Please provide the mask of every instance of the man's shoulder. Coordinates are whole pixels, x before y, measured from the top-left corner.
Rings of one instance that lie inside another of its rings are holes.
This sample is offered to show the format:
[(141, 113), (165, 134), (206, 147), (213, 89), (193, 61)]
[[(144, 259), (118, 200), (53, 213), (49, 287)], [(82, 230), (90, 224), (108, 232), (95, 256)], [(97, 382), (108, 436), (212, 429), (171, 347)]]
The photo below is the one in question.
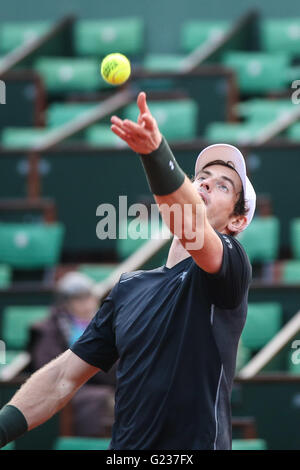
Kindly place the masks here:
[[(223, 263), (221, 273), (236, 273), (238, 276), (243, 273), (243, 277), (248, 278), (250, 284), (252, 277), (252, 268), (251, 263), (247, 254), (243, 246), (239, 240), (235, 237), (231, 235), (216, 232), (222, 241), (224, 248), (224, 252)], [(225, 269), (226, 266), (231, 266), (230, 270)]]
[(234, 249), (238, 251), (244, 257), (246, 262), (247, 261), (250, 265), (250, 262), (247, 254), (243, 246), (237, 237), (231, 235), (225, 234), (218, 232), (216, 232), (223, 242), (223, 244), (226, 244), (230, 250)]
[(139, 276), (145, 272), (144, 270), (138, 270), (136, 271), (126, 272), (121, 274), (119, 281), (119, 283), (123, 283), (128, 281), (135, 277)]
[(159, 267), (151, 270), (140, 270), (128, 272), (123, 273), (120, 277), (119, 283), (125, 283), (130, 280), (135, 278), (146, 277), (156, 273), (161, 272), (163, 267)]

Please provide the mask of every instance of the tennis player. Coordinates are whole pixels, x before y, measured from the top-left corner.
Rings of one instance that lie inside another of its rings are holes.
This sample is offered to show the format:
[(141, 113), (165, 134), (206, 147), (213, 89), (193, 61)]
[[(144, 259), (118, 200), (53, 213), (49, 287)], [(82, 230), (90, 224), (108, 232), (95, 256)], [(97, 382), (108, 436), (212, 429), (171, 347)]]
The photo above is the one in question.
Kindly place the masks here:
[(115, 417), (110, 448), (116, 450), (164, 449), (168, 450), (201, 449), (231, 449), (231, 412), (230, 399), (235, 369), (238, 342), (246, 319), (248, 291), (251, 278), (251, 267), (246, 254), (235, 237), (250, 224), (255, 208), (255, 192), (247, 177), (244, 159), (239, 150), (231, 145), (219, 144), (206, 147), (197, 158), (193, 183), (181, 170), (148, 107), (145, 93), (140, 93), (137, 102), (140, 112), (137, 123), (112, 117), (112, 131), (125, 141), (133, 151), (139, 154), (152, 192), (159, 207), (170, 207), (175, 204), (182, 209), (182, 222), (178, 223), (171, 218), (165, 220), (174, 236), (165, 265), (156, 269), (123, 274), (104, 302), (83, 334), (67, 351), (32, 375), (0, 413), (0, 440), (1, 446), (47, 420), (64, 406), (84, 383), (100, 370), (107, 372), (119, 358), (115, 402)]

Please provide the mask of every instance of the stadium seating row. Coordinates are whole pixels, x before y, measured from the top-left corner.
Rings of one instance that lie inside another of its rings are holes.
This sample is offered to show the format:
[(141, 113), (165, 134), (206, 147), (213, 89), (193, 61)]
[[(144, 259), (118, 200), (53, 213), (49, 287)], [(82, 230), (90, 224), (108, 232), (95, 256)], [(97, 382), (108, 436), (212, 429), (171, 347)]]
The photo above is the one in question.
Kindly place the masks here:
[[(4, 148), (20, 148), (24, 149), (29, 148), (41, 142), (43, 138), (50, 135), (53, 130), (79, 117), (84, 117), (85, 113), (90, 111), (96, 107), (99, 103), (53, 103), (48, 108), (46, 114), (46, 128), (4, 128), (1, 135), (1, 142)], [(196, 103), (191, 99), (154, 101), (148, 103), (150, 108), (157, 121), (162, 133), (170, 140), (186, 140), (195, 138), (197, 134), (197, 122), (198, 108)], [(85, 132), (72, 138), (76, 140), (80, 139), (92, 146), (109, 146), (116, 147), (124, 145), (122, 140), (117, 137), (110, 129), (110, 124), (97, 124), (87, 128)], [(133, 120), (137, 119), (138, 112), (135, 104), (131, 104), (123, 109), (121, 115)]]
[[(235, 144), (242, 144), (251, 143), (273, 120), (283, 118), (295, 108), (291, 100), (285, 99), (272, 100), (264, 99), (253, 99), (238, 103), (237, 111), (240, 121), (235, 123), (221, 122), (212, 122), (206, 127), (203, 137), (212, 142), (220, 141)], [(20, 128), (6, 127), (1, 132), (1, 143), (4, 148), (11, 149), (28, 149), (38, 144), (55, 129), (77, 118), (82, 117), (99, 103), (57, 103), (50, 104), (45, 114), (46, 127), (24, 127)], [(162, 132), (168, 140), (188, 141), (197, 137), (198, 105), (193, 99), (181, 99), (178, 100), (149, 101), (149, 106), (153, 115), (156, 119)], [(116, 148), (124, 146), (124, 142), (111, 132), (109, 123), (99, 123), (89, 127), (84, 131), (68, 140), (79, 140), (90, 146), (114, 147)], [(283, 136), (292, 142), (300, 142), (300, 123), (296, 122), (288, 127)], [(136, 120), (138, 112), (134, 103), (122, 109), (119, 114), (129, 119)]]
[[(40, 223), (2, 223), (0, 225), (0, 280), (2, 287), (8, 285), (10, 276), (10, 268), (31, 269), (54, 266), (59, 262), (63, 243), (64, 228), (61, 223), (46, 224)], [(238, 237), (245, 248), (251, 262), (272, 262), (278, 258), (279, 250), (279, 220), (274, 216), (262, 217), (256, 216), (250, 227)], [(291, 223), (291, 243), (294, 259), (287, 264), (284, 279), (299, 279), (300, 242), (300, 219), (294, 219)], [(129, 237), (118, 240), (118, 256), (121, 261), (126, 258), (142, 244), (150, 233), (148, 225), (146, 221), (144, 225), (145, 234), (136, 240)], [(122, 223), (128, 231), (130, 219)]]
[[(242, 94), (264, 94), (269, 92), (286, 90), (291, 82), (299, 77), (299, 67), (293, 65), (290, 55), (283, 53), (279, 54), (255, 51), (229, 51), (220, 59), (219, 64), (235, 71), (239, 88)], [(32, 67), (42, 78), (47, 91), (51, 95), (75, 92), (94, 92), (113, 88), (103, 80), (99, 73), (100, 58), (86, 57), (79, 58), (69, 57), (42, 57), (35, 60)], [(148, 54), (139, 66), (150, 72), (179, 71), (184, 63), (185, 56), (179, 55), (168, 55)]]
[[(272, 53), (256, 51), (231, 51), (225, 53), (218, 63), (235, 71), (239, 89), (242, 95), (261, 95), (287, 90), (291, 82), (299, 78), (299, 66), (294, 66), (289, 53)], [(51, 95), (75, 92), (94, 92), (113, 88), (101, 78), (99, 72), (99, 58), (85, 57), (81, 58), (67, 57), (42, 57), (35, 60), (32, 67), (42, 78), (47, 91)], [(167, 55), (149, 54), (144, 60), (140, 62), (139, 66), (150, 72), (175, 71), (180, 71), (186, 57), (178, 55), (173, 56)]]
[[(73, 35), (74, 51), (76, 55), (94, 55), (100, 56), (115, 50), (129, 54), (137, 54), (144, 50), (145, 27), (142, 18), (134, 18), (77, 20), (73, 26)], [(264, 19), (260, 20), (259, 30), (260, 43), (262, 50), (269, 52), (287, 52), (292, 55), (299, 55), (298, 41), (300, 36), (300, 18), (270, 19)], [(230, 21), (214, 20), (194, 20), (184, 22), (180, 31), (179, 48), (185, 52), (191, 52), (200, 45), (210, 42), (215, 42), (228, 32), (232, 25)], [(0, 24), (0, 54), (4, 54), (16, 48), (37, 38), (48, 31), (51, 26), (51, 21), (39, 21), (35, 22), (8, 22)]]
[[(290, 83), (299, 77), (299, 67), (294, 65), (289, 53), (274, 53), (255, 51), (231, 51), (224, 54), (219, 63), (224, 66), (235, 71), (239, 88), (242, 94), (263, 94), (287, 89)], [(34, 63), (33, 67), (42, 77), (47, 89), (50, 94), (61, 92), (82, 91), (80, 92), (93, 91), (110, 87), (106, 82), (99, 77), (99, 59), (87, 58), (69, 58), (59, 57), (53, 58), (41, 57)], [(168, 55), (148, 54), (139, 66), (150, 72), (167, 71), (180, 71), (184, 63), (185, 56), (177, 55)]]
[[(143, 50), (144, 45), (143, 41), (144, 31), (143, 21), (138, 18), (127, 18), (125, 19), (93, 20), (80, 20), (75, 23), (73, 29), (73, 45), (75, 54), (95, 56), (104, 55), (114, 50), (120, 50), (130, 55), (135, 54)], [(0, 54), (5, 54), (24, 44), (29, 43), (48, 32), (52, 25), (50, 21), (39, 21), (37, 22), (7, 22), (1, 25), (0, 30)]]
[[(237, 363), (237, 370), (239, 370), (249, 361), (251, 357), (267, 344), (279, 331), (283, 325), (283, 313), (281, 304), (277, 302), (250, 302), (248, 306), (248, 311), (246, 323), (241, 338), (239, 345)], [(49, 313), (49, 306), (35, 306), (9, 306), (4, 309), (1, 316), (1, 337), (5, 343), (6, 347), (6, 352), (5, 363), (10, 364), (22, 351), (26, 350), (29, 337), (29, 329), (31, 325), (46, 318)], [(291, 351), (288, 351), (285, 360), (285, 368), (289, 373), (296, 374), (300, 374), (300, 365), (294, 363), (291, 359)], [(1, 378), (1, 365), (0, 367), (0, 380)]]
[[(260, 350), (279, 330), (282, 326), (283, 319), (282, 316), (282, 309), (280, 304), (276, 302), (259, 302), (257, 303), (249, 303), (248, 314), (246, 325), (242, 335), (242, 342), (244, 347), (252, 351)], [(2, 327), (1, 337), (5, 342), (8, 351), (18, 351), (23, 350), (26, 346), (28, 335), (28, 329), (30, 325), (47, 317), (48, 313), (48, 306), (35, 306), (10, 306), (5, 308), (2, 313), (1, 320)]]
[[(272, 121), (284, 119), (291, 112), (296, 108), (291, 99), (275, 99), (253, 98), (238, 103), (236, 112), (240, 122), (235, 123), (217, 122), (213, 122), (208, 125), (205, 131), (205, 138), (209, 141), (221, 141), (236, 144), (244, 144), (253, 142)], [(287, 138), (289, 142), (300, 142), (300, 127), (299, 122), (295, 122), (288, 127), (285, 131), (281, 133), (281, 137)]]
[[(115, 50), (122, 52), (132, 58), (143, 57), (138, 63), (147, 70), (179, 70), (186, 55), (201, 47), (205, 47), (218, 41), (228, 33), (232, 25), (229, 21), (210, 20), (190, 21), (182, 25), (179, 42), (180, 54), (147, 54), (145, 43), (145, 30), (143, 22), (140, 18), (122, 18), (124, 19), (90, 20), (79, 20), (74, 23), (72, 32), (74, 55), (69, 57), (51, 57), (43, 56), (32, 59), (32, 66), (43, 78), (49, 93), (72, 91), (93, 91), (103, 88), (107, 88), (107, 84), (99, 78), (99, 62), (103, 56)], [(298, 44), (300, 24), (300, 19), (291, 18), (280, 20), (263, 19), (259, 24), (260, 50), (252, 51), (228, 50), (221, 54), (220, 63), (235, 70), (241, 93), (264, 93), (273, 90), (285, 90), (290, 81), (297, 78), (299, 68), (293, 64), (293, 59), (299, 56)], [(0, 55), (5, 55), (21, 45), (28, 43), (46, 33), (51, 28), (51, 22), (5, 23), (0, 25)]]

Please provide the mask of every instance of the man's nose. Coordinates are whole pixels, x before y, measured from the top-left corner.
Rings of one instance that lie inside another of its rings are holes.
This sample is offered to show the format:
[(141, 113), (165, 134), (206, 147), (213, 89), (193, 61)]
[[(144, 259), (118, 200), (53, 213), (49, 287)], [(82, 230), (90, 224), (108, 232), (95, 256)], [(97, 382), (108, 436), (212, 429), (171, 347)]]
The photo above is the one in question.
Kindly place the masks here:
[(200, 187), (204, 188), (207, 192), (210, 192), (212, 188), (212, 183), (209, 179), (205, 179), (205, 180), (201, 182)]

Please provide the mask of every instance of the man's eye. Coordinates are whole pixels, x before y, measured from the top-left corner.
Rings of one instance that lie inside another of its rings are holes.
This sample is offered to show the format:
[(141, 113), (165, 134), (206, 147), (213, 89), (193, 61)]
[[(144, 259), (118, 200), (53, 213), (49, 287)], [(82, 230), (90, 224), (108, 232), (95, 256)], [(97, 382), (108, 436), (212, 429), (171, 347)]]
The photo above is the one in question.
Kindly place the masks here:
[(223, 184), (220, 184), (218, 185), (221, 190), (225, 192), (228, 192), (228, 187), (227, 186)]

